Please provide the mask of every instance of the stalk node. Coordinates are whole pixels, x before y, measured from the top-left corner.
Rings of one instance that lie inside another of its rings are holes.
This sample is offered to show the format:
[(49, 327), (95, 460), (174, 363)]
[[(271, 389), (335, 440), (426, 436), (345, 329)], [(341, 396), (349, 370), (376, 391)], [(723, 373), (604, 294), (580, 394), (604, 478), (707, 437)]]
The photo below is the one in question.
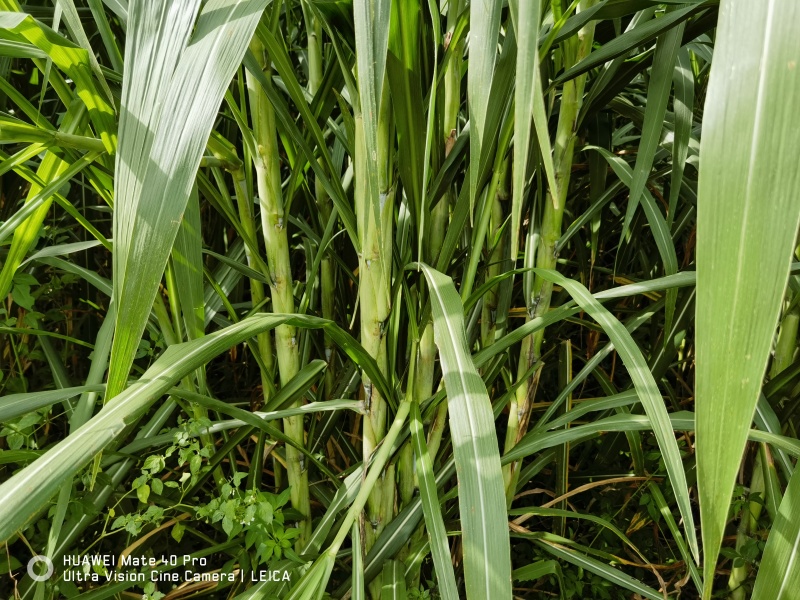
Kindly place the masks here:
[(531, 300), (530, 306), (528, 310), (528, 315), (530, 319), (534, 318), (536, 316), (536, 312), (541, 299), (541, 295), (535, 295)]
[(367, 411), (369, 412), (371, 409), (371, 407), (372, 383), (366, 382), (364, 385), (364, 390), (365, 396), (364, 403)]

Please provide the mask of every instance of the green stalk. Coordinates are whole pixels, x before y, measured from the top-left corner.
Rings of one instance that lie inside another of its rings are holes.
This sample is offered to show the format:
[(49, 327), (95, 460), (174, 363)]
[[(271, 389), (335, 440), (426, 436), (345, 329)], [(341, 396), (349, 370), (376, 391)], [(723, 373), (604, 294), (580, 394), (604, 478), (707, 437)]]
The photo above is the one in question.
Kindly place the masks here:
[[(376, 490), (381, 488), (388, 479), (393, 482), (394, 470), (394, 465), (390, 464), (391, 450), (402, 429), (409, 414), (413, 398), (412, 386), (408, 384), (405, 397), (399, 405), (390, 429), (386, 434), (381, 445), (378, 449), (360, 488), (358, 493), (346, 515), (333, 542), (324, 555), (325, 559), (329, 564), (333, 563), (355, 520), (366, 506), (371, 502)], [(373, 597), (380, 599), (382, 583), (380, 576), (370, 586), (370, 592)], [(325, 589), (330, 573), (329, 569), (319, 587), (320, 591)], [(414, 367), (412, 360), (409, 375), (409, 382), (415, 380)], [(416, 347), (412, 347), (412, 356), (416, 355)], [(386, 509), (391, 510), (392, 506), (387, 503)], [(368, 532), (371, 527), (365, 527)]]
[[(243, 232), (252, 243), (257, 243), (257, 230), (254, 213), (252, 193), (249, 185), (244, 163), (238, 158), (236, 148), (227, 140), (221, 136), (212, 136), (209, 140), (209, 148), (215, 159), (219, 159), (232, 176), (239, 222)], [(266, 371), (261, 373), (263, 402), (267, 403), (273, 390), (274, 358), (271, 337), (268, 332), (257, 335), (257, 349)], [(266, 296), (263, 282), (256, 278), (248, 278), (252, 306), (258, 306), (263, 302)], [(269, 280), (269, 274), (264, 262), (253, 256), (251, 245), (246, 243), (244, 249), (248, 266), (254, 270), (261, 272), (265, 279)], [(221, 193), (232, 206), (233, 201), (228, 193), (219, 170), (215, 170), (214, 174), (218, 182), (218, 186)], [(245, 147), (245, 157), (247, 161), (253, 160)]]
[[(247, 72), (247, 86), (250, 99), (253, 131), (257, 146), (254, 159), (263, 233), (271, 281), (270, 285), (272, 308), (275, 313), (293, 313), (295, 308), (286, 219), (282, 197), (277, 132), (274, 110), (259, 82)], [(297, 548), (303, 548), (311, 533), (310, 502), (308, 483), (308, 474), (303, 455), (294, 447), (287, 445), (285, 449), (288, 479), (291, 490), (291, 504), (302, 516), (298, 524), (300, 531), (296, 544)], [(296, 327), (283, 324), (275, 330), (277, 360), (281, 386), (288, 384), (299, 370), (300, 358)], [(283, 419), (284, 433), (299, 444), (305, 444), (303, 416), (296, 416)], [(255, 37), (251, 43), (251, 49), (264, 73), (266, 82), (271, 82), (271, 68), (263, 46)], [(299, 400), (290, 407), (300, 406)]]
[[(557, 265), (555, 246), (562, 233), (562, 222), (574, 156), (574, 148), (576, 137), (576, 120), (581, 106), (587, 75), (583, 74), (563, 84), (560, 109), (554, 149), (554, 165), (557, 190), (548, 190), (545, 201), (538, 248), (536, 254), (536, 267), (543, 269), (555, 269)], [(507, 453), (526, 432), (532, 403), (541, 370), (539, 368), (533, 378), (521, 384), (511, 402), (505, 447)], [(595, 23), (591, 21), (580, 29), (576, 35), (561, 43), (565, 69), (569, 69), (588, 55), (593, 42)], [(534, 276), (532, 298), (525, 298), (528, 311), (527, 321), (540, 317), (549, 310), (553, 284), (543, 278)], [(522, 377), (541, 356), (541, 348), (544, 337), (544, 328), (523, 339), (518, 370), (518, 378)], [(513, 496), (518, 475), (518, 464), (513, 463), (503, 467), (508, 498)], [(596, 0), (581, 0), (578, 12), (585, 10), (596, 4)]]
[[(253, 243), (257, 240), (252, 193), (249, 185), (244, 163), (238, 159), (235, 146), (220, 136), (213, 136), (209, 141), (209, 147), (215, 156), (230, 165), (227, 169), (231, 174), (233, 179), (239, 222), (243, 232)], [(271, 333), (263, 332), (256, 335), (256, 351), (260, 359), (260, 372), (262, 395), (262, 403), (266, 405), (274, 390), (274, 362)], [(266, 297), (264, 285), (260, 279), (248, 278), (251, 295), (252, 306), (260, 306)], [(264, 433), (260, 432), (256, 449), (257, 453), (251, 465), (252, 478), (251, 482), (260, 482), (261, 470), (261, 459), (264, 441)], [(244, 244), (245, 254), (248, 266), (262, 273), (267, 280), (269, 275), (264, 263), (253, 256), (250, 244)], [(272, 462), (274, 487), (280, 490), (283, 486), (283, 465), (273, 454)], [(224, 185), (219, 185), (220, 190), (232, 205)], [(245, 147), (245, 160), (249, 162), (252, 158)], [(219, 181), (222, 176), (216, 170), (215, 175)]]
[[(380, 226), (375, 222), (376, 212), (368, 197), (366, 171), (367, 167), (366, 146), (363, 117), (358, 113), (355, 118), (355, 169), (356, 177), (355, 194), (361, 252), (359, 259), (359, 296), (361, 316), (361, 344), (376, 361), (385, 374), (388, 369), (384, 328), (390, 313), (390, 301), (394, 189), (391, 184), (390, 141), (392, 137), (390, 95), (385, 92), (382, 96), (378, 126), (378, 164), (382, 166), (378, 173), (380, 200)], [(364, 418), (363, 447), (364, 460), (368, 461), (386, 433), (387, 403), (367, 377), (363, 375), (363, 384), (367, 413)], [(389, 507), (393, 505), (394, 482), (385, 478), (372, 490), (366, 508), (367, 524), (364, 537), (365, 551), (369, 550), (392, 517)], [(369, 587), (374, 593), (380, 591), (380, 581)], [(388, 502), (387, 494), (392, 495), (392, 503)]]
[(797, 349), (797, 341), (798, 329), (800, 325), (800, 297), (790, 293), (786, 295), (788, 296), (789, 307), (781, 322), (779, 334), (775, 349), (774, 357), (770, 371), (770, 378), (775, 377), (782, 371), (792, 364), (795, 353)]
[[(240, 168), (232, 172), (236, 193), (237, 206), (240, 222), (244, 232), (252, 240), (257, 240), (255, 222), (253, 212), (253, 204), (248, 189), (246, 177), (244, 170)], [(268, 402), (273, 389), (274, 373), (274, 360), (271, 334), (267, 331), (257, 334), (256, 341), (257, 349), (266, 370), (260, 369), (262, 396), (263, 405)], [(249, 278), (252, 305), (256, 306), (262, 303), (266, 296), (264, 285), (261, 281), (255, 278)], [(273, 455), (272, 460), (274, 479), (274, 485), (276, 489), (282, 488), (284, 476), (282, 463)], [(260, 432), (256, 450), (259, 454), (254, 458), (260, 462), (262, 454), (264, 441), (264, 432)], [(251, 252), (249, 246), (245, 243), (245, 254), (248, 265), (252, 268), (257, 268)], [(254, 481), (259, 480), (261, 472), (260, 468), (254, 476)]]
[[(247, 191), (245, 172), (240, 168), (232, 173), (236, 190), (237, 207), (240, 221), (243, 230), (251, 240), (257, 240), (256, 229), (252, 206), (253, 204)], [(270, 373), (274, 373), (274, 364), (272, 344), (269, 332), (257, 335), (257, 344), (262, 361)], [(256, 306), (262, 303), (266, 296), (264, 285), (261, 281), (255, 278), (249, 278), (252, 305)], [(269, 373), (262, 373), (262, 391), (264, 404), (268, 401), (271, 387), (271, 380), (267, 380)], [(245, 255), (248, 265), (254, 269), (258, 268), (253, 258), (249, 246), (245, 244)]]

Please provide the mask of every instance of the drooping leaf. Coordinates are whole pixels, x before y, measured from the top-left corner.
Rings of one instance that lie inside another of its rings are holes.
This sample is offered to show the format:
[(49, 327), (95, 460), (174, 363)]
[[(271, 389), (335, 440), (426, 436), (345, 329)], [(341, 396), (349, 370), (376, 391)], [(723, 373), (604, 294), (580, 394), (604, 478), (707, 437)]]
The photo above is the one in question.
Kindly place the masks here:
[(0, 485), (0, 503), (3, 507), (3, 518), (0, 522), (0, 541), (6, 541), (42, 507), (66, 480), (74, 475), (117, 438), (126, 427), (181, 379), (227, 348), (283, 324), (306, 328), (324, 328), (330, 336), (376, 383), (381, 381), (380, 373), (374, 361), (352, 337), (329, 321), (307, 316), (261, 313), (243, 320), (236, 324), (193, 341), (170, 346), (137, 381), (121, 393), (83, 426), (54, 446), (29, 467), (19, 472)]
[(695, 558), (698, 559), (699, 553), (685, 472), (678, 447), (664, 402), (658, 390), (658, 386), (643, 357), (640, 350), (623, 325), (578, 282), (566, 278), (556, 272), (537, 269), (537, 274), (565, 288), (582, 309), (589, 313), (602, 327), (613, 343), (628, 370), (635, 389), (647, 414), (653, 423), (653, 430), (659, 445), (681, 515), (684, 521), (684, 527), (689, 545)]

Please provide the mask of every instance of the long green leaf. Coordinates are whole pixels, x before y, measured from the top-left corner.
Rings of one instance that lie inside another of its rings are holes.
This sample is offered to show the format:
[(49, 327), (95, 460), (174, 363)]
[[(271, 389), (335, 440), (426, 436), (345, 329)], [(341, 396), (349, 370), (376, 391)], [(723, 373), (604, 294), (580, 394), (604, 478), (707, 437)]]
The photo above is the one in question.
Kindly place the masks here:
[(537, 541), (537, 545), (554, 555), (580, 568), (585, 569), (619, 586), (651, 600), (662, 600), (663, 596), (653, 589), (624, 573), (600, 561), (563, 546)]
[(439, 593), (444, 600), (457, 600), (459, 596), (452, 564), (450, 551), (445, 528), (439, 504), (432, 463), (425, 438), (421, 417), (418, 404), (414, 403), (411, 408), (411, 434), (416, 461), (420, 492), (428, 535), (437, 576)]
[(399, 561), (394, 560), (385, 562), (383, 568), (383, 583), (381, 591), (381, 600), (407, 600), (407, 596), (404, 573), (402, 565)]
[(0, 422), (6, 422), (32, 411), (72, 398), (86, 392), (104, 391), (104, 385), (89, 385), (84, 386), (65, 388), (43, 392), (11, 394), (0, 398)]
[(426, 277), (430, 289), (436, 345), (439, 349), (445, 386), (448, 394), (448, 413), (459, 484), (459, 498), (464, 554), (465, 582), (468, 598), (488, 598), (511, 599), (511, 577), (510, 544), (505, 512), (506, 505), (499, 453), (491, 405), (485, 386), (476, 369), (469, 352), (464, 325), (463, 306), (450, 278), (419, 262), (419, 267)]
[(766, 0), (762, 2), (745, 3), (722, 0), (704, 116), (697, 218), (696, 392), (698, 485), (704, 554), (704, 599), (711, 596), (716, 562), (723, 537), (733, 489), (762, 382), (788, 276), (800, 215), (796, 196), (800, 178), (796, 157), (800, 152), (800, 124), (795, 111), (800, 99), (800, 55), (795, 26), (800, 18), (800, 4), (790, 0)]
[[(359, 81), (358, 86), (360, 113), (363, 123), (366, 167), (366, 173), (356, 175), (366, 178), (366, 194), (368, 210), (358, 218), (363, 219), (365, 214), (373, 214), (379, 234), (382, 220), (380, 216), (384, 203), (380, 197), (381, 193), (378, 173), (386, 167), (379, 164), (378, 141), (379, 112), (382, 100), (391, 16), (391, 0), (354, 0), (353, 4), (356, 39), (356, 58)], [(359, 221), (359, 232), (366, 231), (366, 225)]]
[[(654, 156), (660, 140), (672, 82), (674, 69), (682, 39), (685, 22), (681, 22), (660, 36), (656, 44), (655, 54), (649, 82), (643, 128), (630, 187), (631, 193), (622, 228), (622, 238), (626, 237), (641, 195), (651, 172)], [(667, 328), (671, 327), (668, 320)]]
[[(507, 464), (545, 449), (571, 442), (580, 443), (605, 432), (628, 432), (653, 430), (651, 419), (647, 416), (627, 413), (621, 413), (616, 415), (566, 429), (544, 432), (530, 432), (510, 451), (503, 456), (502, 463)], [(764, 442), (793, 456), (800, 457), (800, 442), (793, 438), (754, 429), (748, 431), (748, 439), (754, 442)], [(685, 411), (669, 414), (669, 425), (673, 431), (692, 431), (695, 427), (695, 418), (693, 413)], [(616, 408), (634, 403), (621, 397), (609, 397), (602, 405), (608, 408)], [(572, 420), (572, 416), (567, 412), (564, 420), (568, 422)]]
[(421, 86), (419, 50), (422, 20), (419, 0), (406, 0), (402, 2), (393, 2), (386, 70), (391, 93), (398, 138), (398, 167), (406, 194), (413, 208), (412, 217), (419, 228), (418, 235), (425, 235), (421, 228), (428, 210), (422, 211), (423, 176), (425, 161), (425, 111)]
[(777, 517), (771, 529), (753, 590), (752, 600), (789, 600), (795, 598), (800, 587), (800, 570), (798, 563), (800, 556), (800, 497), (800, 470), (796, 470), (783, 497)]
[[(672, 275), (676, 273), (678, 268), (677, 256), (666, 220), (649, 192), (644, 187), (644, 183), (650, 170), (650, 164), (642, 168), (637, 157), (636, 167), (632, 170), (624, 160), (603, 148), (588, 145), (585, 149), (591, 149), (600, 153), (607, 161), (622, 182), (630, 188), (632, 202), (637, 176), (644, 178), (636, 196), (641, 202), (662, 260), (665, 274)], [(665, 329), (669, 330), (672, 325), (677, 297), (677, 288), (673, 288), (666, 291), (667, 298), (665, 324)], [(640, 171), (643, 168), (647, 171), (643, 176)]]
[[(86, 50), (77, 46), (56, 32), (24, 13), (18, 12), (0, 12), (0, 28), (30, 42), (45, 52), (54, 65), (64, 72), (75, 82), (77, 95), (85, 105), (107, 152), (111, 154), (115, 151), (117, 142), (114, 111), (97, 88), (91, 65), (92, 60)], [(1, 0), (0, 7), (7, 9), (12, 8), (14, 3), (9, 0)]]
[(538, 35), (541, 12), (541, 0), (513, 0), (510, 4), (512, 16), (515, 20), (518, 43), (515, 92), (513, 188), (512, 192), (511, 229), (511, 260), (516, 263), (517, 243), (521, 219), (529, 153), (531, 121), (533, 117), (541, 157), (552, 196), (559, 198), (541, 83), (539, 60), (539, 40)]
[(560, 565), (556, 560), (541, 560), (516, 569), (513, 573), (514, 581), (534, 581), (546, 575), (554, 575), (558, 580), (562, 591), (560, 596), (564, 598), (564, 586), (563, 577)]
[(696, 559), (700, 558), (686, 477), (678, 447), (665, 405), (652, 374), (638, 347), (623, 325), (579, 283), (566, 278), (554, 271), (536, 269), (537, 274), (563, 287), (567, 290), (576, 302), (600, 324), (613, 343), (628, 370), (635, 389), (647, 414), (652, 421), (654, 433), (658, 442), (684, 524), (689, 545)]
[[(117, 320), (108, 378), (108, 400), (123, 389), (168, 257), (173, 245), (199, 163), (224, 92), (245, 51), (267, 0), (213, 0), (205, 5), (196, 23), (197, 0), (183, 0), (165, 5), (139, 0), (130, 5), (129, 37), (126, 48), (127, 77), (123, 86), (119, 152), (116, 165), (114, 227), (114, 291), (117, 304)], [(192, 42), (186, 46), (192, 25), (194, 29)]]
[(100, 153), (96, 152), (89, 152), (70, 166), (51, 179), (47, 185), (40, 189), (36, 186), (32, 188), (24, 206), (0, 226), (0, 243), (20, 227), (45, 204), (49, 210), (54, 193), (84, 169), (97, 159)]
[(366, 600), (364, 570), (363, 564), (362, 545), (360, 535), (360, 529), (358, 523), (353, 523), (351, 536), (353, 547), (353, 575), (352, 596), (353, 600)]
[(562, 74), (555, 80), (556, 84), (575, 77), (628, 52), (644, 44), (689, 18), (701, 10), (713, 4), (714, 0), (704, 0), (668, 14), (658, 19), (651, 19), (615, 38), (596, 51), (592, 52), (588, 57)]
[(42, 507), (65, 481), (76, 473), (117, 438), (133, 420), (139, 416), (178, 381), (229, 347), (283, 324), (304, 328), (321, 328), (376, 382), (380, 381), (380, 373), (375, 362), (351, 336), (329, 321), (313, 317), (277, 314), (257, 314), (227, 328), (186, 343), (170, 346), (139, 380), (125, 390), (84, 425), (53, 447), (29, 467), (17, 473), (0, 486), (0, 503), (4, 508), (4, 518), (0, 523), (0, 541), (6, 541)]
[(694, 75), (691, 69), (689, 51), (684, 47), (679, 50), (677, 57), (673, 78), (675, 94), (673, 104), (673, 109), (675, 116), (675, 128), (673, 140), (672, 159), (672, 170), (670, 184), (669, 208), (667, 217), (670, 227), (674, 220), (682, 180), (689, 151), (689, 146), (693, 122), (694, 100)]
[(490, 141), (485, 139), (487, 115), (489, 111), (489, 102), (496, 61), (502, 4), (501, 0), (483, 0), (470, 2), (469, 69), (467, 79), (467, 93), (471, 126), (470, 145), (470, 216), (473, 211), (479, 190), (480, 166), (483, 146)]
[(70, 34), (86, 52), (90, 67), (96, 78), (110, 105), (113, 106), (113, 99), (111, 91), (101, 69), (82, 24), (74, 0), (57, 0), (57, 4), (63, 11), (64, 21)]
[[(52, 203), (57, 181), (63, 183), (62, 174), (69, 170), (69, 164), (63, 160), (54, 151), (47, 151), (36, 172), (36, 176), (40, 182), (31, 186), (25, 200), (26, 205), (20, 212), (28, 216), (17, 226), (13, 229), (13, 237), (11, 246), (0, 271), (0, 297), (5, 297), (10, 290), (14, 274), (35, 242)], [(61, 130), (69, 134), (83, 129), (86, 124), (86, 110), (78, 101), (74, 101), (69, 108), (62, 123)], [(89, 163), (85, 161), (79, 161), (74, 164), (76, 174)], [(12, 229), (4, 226), (3, 233), (10, 233)], [(96, 153), (91, 154), (89, 162), (97, 158)]]

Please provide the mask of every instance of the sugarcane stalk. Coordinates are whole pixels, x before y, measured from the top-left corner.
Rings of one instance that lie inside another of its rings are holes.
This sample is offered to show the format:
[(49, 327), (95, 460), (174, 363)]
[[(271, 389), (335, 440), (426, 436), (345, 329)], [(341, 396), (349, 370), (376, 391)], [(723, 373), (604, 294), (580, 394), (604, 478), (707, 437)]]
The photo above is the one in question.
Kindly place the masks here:
[[(359, 289), (361, 342), (363, 347), (376, 361), (382, 372), (387, 373), (386, 342), (384, 328), (390, 313), (391, 303), (390, 295), (394, 192), (391, 179), (391, 141), (393, 133), (391, 126), (391, 106), (388, 94), (383, 93), (378, 118), (378, 163), (380, 167), (378, 177), (380, 206), (377, 214), (368, 192), (366, 145), (363, 115), (355, 115), (355, 195), (361, 252), (359, 258)], [(364, 397), (367, 413), (364, 418), (362, 450), (365, 464), (386, 435), (387, 403), (366, 374), (362, 374)], [(367, 502), (364, 542), (365, 550), (369, 550), (392, 517), (387, 495), (394, 497), (394, 481), (384, 477), (374, 487)], [(380, 593), (380, 581), (370, 586), (372, 596)], [(376, 223), (376, 216), (380, 218), (380, 223)]]
[[(752, 534), (758, 527), (758, 520), (762, 512), (765, 487), (764, 471), (762, 465), (762, 455), (760, 451), (755, 455), (748, 496), (760, 495), (762, 501), (748, 500), (743, 506), (736, 538), (736, 550), (740, 552)], [(737, 559), (733, 564), (727, 585), (731, 591), (730, 600), (745, 600), (746, 594), (743, 584), (749, 576), (751, 569), (747, 562)]]
[[(247, 85), (250, 100), (253, 131), (257, 147), (254, 159), (262, 228), (270, 277), (270, 289), (273, 312), (278, 313), (293, 313), (295, 309), (286, 219), (282, 196), (277, 132), (274, 110), (259, 82), (248, 72)], [(296, 544), (297, 548), (303, 548), (311, 532), (308, 474), (303, 455), (291, 445), (285, 447), (288, 481), (291, 491), (291, 505), (302, 515), (298, 523), (300, 531)], [(299, 371), (300, 358), (296, 327), (283, 324), (275, 329), (275, 343), (280, 383), (284, 387)], [(284, 434), (299, 444), (305, 444), (304, 428), (302, 415), (283, 419)], [(258, 39), (251, 40), (251, 50), (256, 57), (269, 85), (271, 81), (271, 68), (265, 49)], [(291, 407), (299, 406), (301, 401), (297, 400)]]
[[(231, 171), (236, 192), (236, 201), (240, 224), (247, 237), (253, 241), (257, 240), (253, 203), (244, 168), (240, 166)], [(256, 345), (261, 361), (265, 368), (260, 370), (262, 397), (263, 405), (268, 402), (273, 388), (274, 372), (274, 362), (271, 332), (262, 332), (256, 336)], [(265, 288), (261, 280), (252, 277), (248, 278), (251, 295), (251, 302), (254, 307), (261, 305), (266, 297)], [(276, 489), (282, 488), (284, 476), (282, 464), (273, 456), (272, 460), (274, 485)], [(254, 259), (250, 246), (245, 244), (245, 255), (248, 265), (255, 270), (259, 270), (259, 263)], [(260, 432), (257, 450), (263, 447), (264, 433)], [(260, 477), (260, 471), (254, 476), (254, 481), (258, 481)], [(268, 271), (263, 276), (268, 277)]]
[[(250, 239), (256, 240), (256, 228), (251, 200), (247, 192), (246, 179), (242, 169), (233, 172), (234, 184), (237, 190), (236, 198), (240, 223), (243, 230)], [(257, 345), (261, 358), (269, 373), (261, 373), (262, 381), (262, 389), (264, 404), (269, 398), (270, 385), (266, 380), (274, 370), (274, 361), (271, 337), (269, 333), (262, 333), (257, 335)], [(264, 284), (258, 279), (249, 277), (249, 283), (252, 306), (258, 306), (263, 302), (266, 296)], [(257, 266), (253, 258), (249, 246), (245, 244), (245, 257), (249, 266), (257, 270)]]
[(797, 349), (797, 339), (798, 329), (800, 325), (800, 298), (790, 293), (788, 296), (789, 307), (782, 320), (775, 348), (774, 356), (770, 372), (770, 378), (777, 376), (779, 373), (792, 364), (795, 353)]
[[(249, 267), (259, 272), (268, 280), (269, 274), (266, 264), (253, 254), (252, 245), (257, 241), (257, 227), (254, 214), (252, 192), (249, 185), (244, 163), (238, 158), (235, 146), (221, 136), (211, 136), (208, 146), (214, 157), (224, 164), (232, 177), (237, 210), (242, 231), (250, 243), (244, 243), (245, 258)], [(267, 370), (261, 372), (263, 403), (267, 402), (273, 389), (274, 359), (270, 332), (257, 334), (257, 347), (261, 362)], [(266, 297), (264, 284), (260, 278), (250, 277), (248, 279), (251, 295), (251, 304), (255, 307), (261, 305)], [(221, 175), (215, 174), (223, 190)], [(246, 155), (248, 161), (253, 159)]]
[[(535, 264), (539, 269), (555, 269), (557, 264), (556, 244), (561, 235), (563, 217), (573, 162), (577, 120), (581, 105), (587, 76), (584, 74), (567, 81), (563, 84), (553, 157), (557, 190), (548, 190), (545, 200)], [(516, 444), (526, 432), (530, 414), (530, 409), (542, 368), (521, 384), (511, 402), (505, 445), (506, 453)], [(572, 67), (588, 55), (592, 46), (595, 23), (591, 21), (579, 30), (577, 34), (562, 42), (561, 46), (565, 69)], [(534, 276), (531, 298), (525, 298), (527, 306), (527, 321), (540, 317), (549, 310), (553, 288), (553, 284), (541, 277)], [(541, 349), (544, 338), (544, 328), (522, 340), (518, 372), (518, 378), (522, 378), (541, 357)], [(519, 472), (517, 463), (504, 466), (504, 475), (509, 501), (513, 496)], [(585, 10), (596, 4), (596, 0), (581, 0), (578, 12)]]

